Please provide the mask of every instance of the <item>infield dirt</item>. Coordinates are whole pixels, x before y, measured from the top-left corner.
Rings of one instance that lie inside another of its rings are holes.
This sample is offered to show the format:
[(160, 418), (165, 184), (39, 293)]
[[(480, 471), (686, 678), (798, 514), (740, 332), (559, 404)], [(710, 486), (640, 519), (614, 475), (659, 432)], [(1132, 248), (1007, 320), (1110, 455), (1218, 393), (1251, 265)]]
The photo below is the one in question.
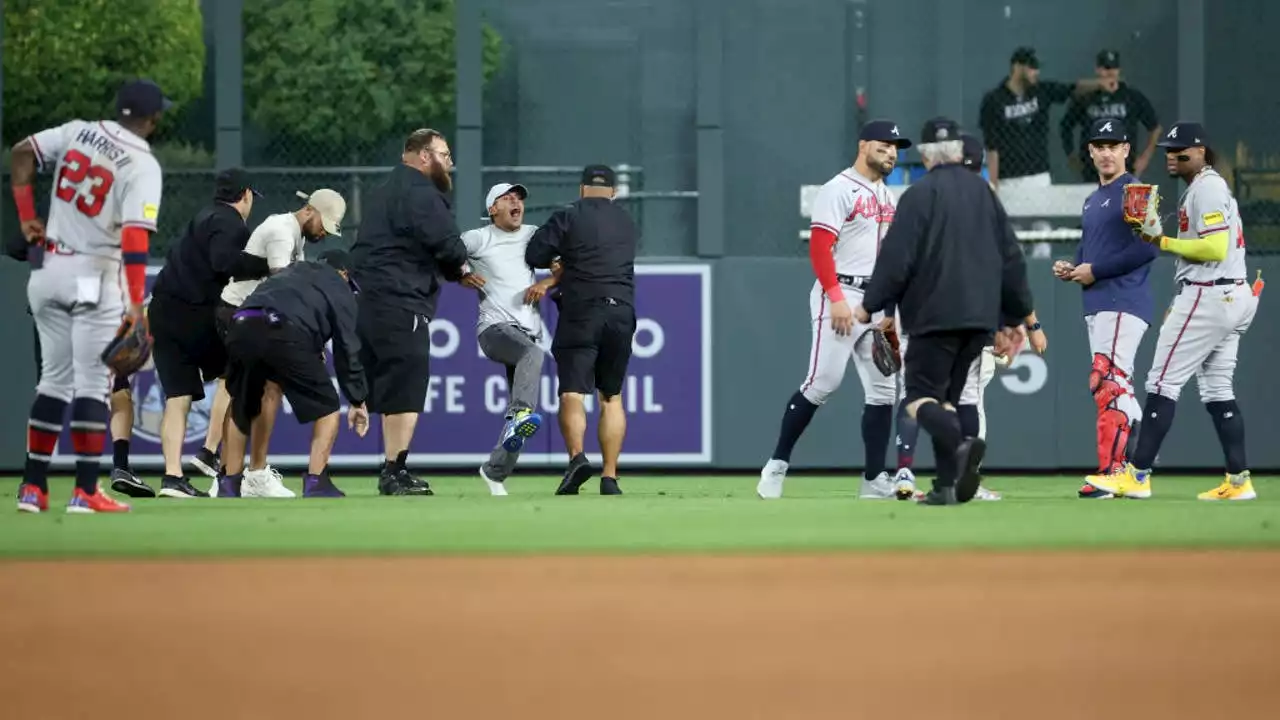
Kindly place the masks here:
[(732, 556), (318, 559), (187, 562), (0, 562), (0, 689), (6, 718), (595, 718), (1127, 718), (1266, 717), (1280, 701), (1280, 553), (1276, 552), (1162, 552), (1075, 554), (954, 553), (744, 557)]

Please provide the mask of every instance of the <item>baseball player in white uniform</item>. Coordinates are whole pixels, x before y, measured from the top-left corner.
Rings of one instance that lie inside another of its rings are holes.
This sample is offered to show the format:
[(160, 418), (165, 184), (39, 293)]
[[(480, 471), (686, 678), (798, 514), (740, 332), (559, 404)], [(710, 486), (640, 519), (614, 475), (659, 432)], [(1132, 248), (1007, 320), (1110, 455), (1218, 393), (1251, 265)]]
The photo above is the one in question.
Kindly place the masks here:
[[(63, 427), (67, 405), (71, 406), (71, 438), (76, 461), (76, 487), (66, 508), (69, 513), (124, 512), (130, 508), (101, 491), (99, 477), (109, 415), (107, 403), (112, 376), (100, 356), (114, 337), (126, 312), (138, 322), (145, 322), (142, 308), (150, 233), (155, 232), (162, 192), (162, 172), (146, 141), (170, 103), (156, 84), (141, 79), (124, 85), (117, 96), (117, 121), (73, 121), (35, 133), (12, 148), (12, 184), (25, 238), (44, 250), (29, 275), (28, 298), (40, 337), (42, 369), (28, 424), (28, 456), (17, 509), (37, 513), (48, 509), (47, 473), (51, 455)], [(55, 174), (47, 230), (36, 215), (31, 184), (37, 166), (53, 164)]]
[(872, 359), (872, 345), (866, 331), (877, 326), (888, 329), (894, 322), (893, 312), (875, 315), (868, 326), (855, 322), (852, 312), (873, 272), (881, 241), (893, 220), (895, 207), (892, 196), (883, 181), (896, 165), (898, 152), (912, 145), (890, 120), (872, 120), (860, 132), (858, 156), (853, 165), (829, 180), (818, 192), (811, 215), (810, 258), (817, 278), (810, 293), (812, 340), (806, 380), (788, 402), (775, 451), (762, 470), (756, 493), (765, 500), (781, 497), (793, 447), (822, 403), (841, 385), (850, 358), (854, 363), (864, 390), (864, 407), (861, 425), (865, 451), (865, 467), (859, 495), (863, 499), (893, 498), (896, 492), (887, 472), (885, 456), (892, 433), (894, 407), (898, 399), (897, 377), (880, 374)]
[[(307, 203), (297, 211), (270, 215), (250, 234), (244, 253), (265, 258), (271, 273), (275, 274), (293, 263), (304, 259), (306, 242), (319, 242), (329, 235), (340, 236), (347, 203), (341, 194), (331, 189), (319, 189), (310, 194), (297, 193)], [(266, 463), (269, 441), (282, 399), (281, 387), (268, 380), (260, 413), (254, 420), (250, 441), (250, 463), (244, 472), (239, 497), (294, 498), (296, 494), (284, 486), (282, 475)], [(233, 279), (224, 289), (220, 299), (228, 306), (238, 308), (261, 283), (263, 279)], [(223, 492), (216, 481), (211, 487), (211, 495), (217, 497)]]
[(1251, 500), (1257, 497), (1246, 463), (1244, 420), (1234, 395), (1233, 378), (1240, 342), (1256, 315), (1262, 281), (1251, 287), (1247, 276), (1245, 240), (1238, 207), (1224, 178), (1212, 166), (1215, 158), (1206, 130), (1196, 122), (1177, 122), (1158, 144), (1165, 149), (1169, 174), (1181, 178), (1188, 184), (1179, 202), (1177, 238), (1165, 236), (1153, 204), (1138, 230), (1144, 239), (1177, 256), (1175, 267), (1176, 294), (1160, 329), (1152, 365), (1146, 380), (1147, 395), (1137, 447), (1125, 471), (1093, 483), (1119, 497), (1150, 498), (1152, 465), (1173, 420), (1181, 388), (1194, 374), (1202, 401), (1211, 416), (1224, 452), (1227, 473), (1219, 486), (1198, 495), (1200, 500)]
[(506, 370), (509, 400), (500, 437), (487, 462), (480, 467), (479, 474), (493, 496), (507, 496), (504, 481), (513, 471), (525, 442), (540, 428), (543, 419), (536, 409), (545, 353), (539, 343), (544, 333), (538, 303), (556, 283), (556, 274), (540, 281), (525, 261), (525, 250), (537, 226), (522, 224), (527, 189), (519, 184), (499, 183), (489, 190), (485, 201), (492, 224), (461, 234), (468, 253), (468, 271), (460, 282), (479, 291), (478, 343), (486, 357), (504, 366)]

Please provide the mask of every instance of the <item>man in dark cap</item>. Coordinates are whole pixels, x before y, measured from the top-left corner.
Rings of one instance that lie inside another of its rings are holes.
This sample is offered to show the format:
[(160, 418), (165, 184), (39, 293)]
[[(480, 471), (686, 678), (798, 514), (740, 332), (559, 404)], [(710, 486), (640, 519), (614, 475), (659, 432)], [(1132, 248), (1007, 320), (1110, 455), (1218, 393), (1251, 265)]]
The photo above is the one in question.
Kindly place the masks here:
[(559, 283), (559, 317), (551, 351), (557, 362), (560, 397), (559, 420), (570, 462), (556, 495), (577, 495), (582, 484), (592, 476), (592, 468), (583, 450), (586, 427), (585, 396), (597, 392), (601, 405), (598, 433), (603, 461), (600, 492), (606, 495), (620, 495), (617, 464), (625, 434), (626, 421), (621, 392), (630, 358), (635, 327), (634, 265), (639, 234), (633, 220), (615, 201), (617, 179), (613, 170), (604, 164), (585, 167), (580, 182), (580, 200), (556, 211), (534, 234), (525, 251), (525, 261), (531, 268), (562, 268)]
[(965, 437), (955, 409), (974, 361), (990, 342), (993, 327), (1009, 327), (997, 344), (1000, 352), (1013, 340), (1019, 348), (1025, 337), (1021, 322), (1033, 311), (1023, 255), (1005, 211), (987, 183), (963, 165), (963, 145), (955, 121), (937, 117), (925, 124), (918, 147), (929, 172), (901, 196), (894, 222), (885, 237), (872, 277), (854, 314), (857, 322), (869, 323), (873, 314), (896, 304), (905, 334), (911, 336), (904, 363), (907, 410), (932, 437), (939, 472), (933, 490), (922, 500), (927, 504), (955, 504), (971, 501), (979, 488), (978, 469), (986, 448), (982, 438)]
[(811, 213), (809, 252), (816, 279), (810, 291), (811, 348), (805, 379), (787, 402), (774, 451), (761, 471), (756, 494), (763, 499), (781, 498), (792, 450), (818, 409), (841, 384), (851, 359), (862, 382), (864, 404), (860, 427), (866, 455), (858, 497), (869, 500), (893, 498), (896, 490), (910, 497), (915, 487), (910, 482), (895, 487), (886, 470), (886, 455), (893, 430), (893, 413), (898, 393), (896, 375), (884, 376), (872, 360), (872, 342), (868, 332), (876, 327), (886, 331), (894, 325), (894, 309), (886, 307), (883, 315), (855, 324), (852, 307), (859, 302), (876, 264), (885, 233), (894, 220), (893, 197), (883, 180), (895, 169), (899, 152), (913, 145), (891, 120), (868, 121), (859, 134), (858, 154), (851, 167), (847, 167), (820, 188)]
[[(159, 495), (174, 498), (207, 497), (206, 493), (193, 486), (182, 469), (182, 453), (191, 405), (205, 398), (205, 384), (226, 374), (227, 355), (215, 321), (221, 292), (232, 277), (264, 276), (268, 273), (265, 261), (244, 252), (249, 235), (246, 222), (258, 192), (251, 187), (244, 171), (234, 167), (218, 174), (213, 202), (199, 212), (189, 223), (182, 238), (171, 246), (155, 282), (148, 310), (156, 375), (166, 398), (160, 433), (165, 464)], [(112, 489), (136, 498), (156, 495), (149, 487), (126, 469), (116, 468), (112, 475)], [(215, 402), (209, 425), (221, 425), (227, 402)]]
[(225, 433), (224, 472), (219, 478), (218, 498), (239, 497), (247, 438), (253, 419), (259, 414), (266, 381), (271, 380), (280, 386), (299, 423), (314, 423), (310, 457), (303, 483), (303, 497), (345, 497), (328, 476), (328, 460), (338, 433), (340, 401), (325, 364), (325, 345), (331, 341), (338, 385), (349, 403), (348, 424), (362, 438), (368, 430), (369, 419), (365, 404), (368, 389), (360, 358), (360, 341), (357, 334), (356, 284), (351, 277), (348, 253), (334, 249), (324, 254), (319, 262), (305, 261), (294, 263), (261, 283), (235, 313), (226, 338), (230, 362), (226, 384), (232, 399), (230, 417)]
[(1072, 98), (1059, 125), (1062, 145), (1072, 167), (1081, 173), (1082, 180), (1087, 183), (1099, 183), (1099, 174), (1091, 159), (1089, 134), (1095, 121), (1105, 118), (1120, 121), (1129, 145), (1136, 145), (1140, 126), (1147, 130), (1148, 137), (1141, 153), (1130, 152), (1125, 161), (1125, 171), (1139, 177), (1146, 171), (1162, 131), (1152, 104), (1142, 92), (1122, 81), (1119, 54), (1115, 50), (1104, 49), (1098, 53), (1095, 64), (1097, 77), (1105, 86)]

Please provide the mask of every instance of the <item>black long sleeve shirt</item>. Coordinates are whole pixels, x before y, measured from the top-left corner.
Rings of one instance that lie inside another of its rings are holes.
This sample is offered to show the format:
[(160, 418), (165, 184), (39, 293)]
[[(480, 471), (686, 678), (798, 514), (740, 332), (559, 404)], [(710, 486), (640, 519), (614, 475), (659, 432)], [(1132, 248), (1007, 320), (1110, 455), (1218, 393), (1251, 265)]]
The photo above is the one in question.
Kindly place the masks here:
[(317, 353), (321, 353), (329, 340), (333, 341), (334, 363), (340, 389), (351, 404), (358, 405), (364, 402), (368, 394), (364, 371), (359, 358), (361, 346), (357, 333), (357, 304), (351, 287), (334, 268), (322, 262), (305, 261), (295, 263), (263, 281), (243, 303), (240, 308), (272, 309), (291, 325), (310, 336)]
[(886, 234), (862, 303), (865, 310), (873, 314), (895, 301), (907, 336), (954, 330), (995, 330), (1011, 318), (1024, 319), (1033, 309), (1024, 256), (1004, 209), (986, 181), (960, 164), (937, 165), (901, 196), (893, 224)]
[(189, 222), (183, 236), (171, 246), (153, 287), (153, 295), (179, 301), (194, 306), (216, 306), (223, 289), (233, 276), (244, 278), (265, 277), (269, 272), (264, 260), (243, 253), (250, 234), (245, 221), (233, 206), (220, 202), (216, 202), (202, 210)]
[(563, 303), (569, 305), (606, 297), (634, 306), (634, 271), (638, 234), (634, 221), (624, 209), (608, 198), (584, 198), (554, 212), (535, 232), (526, 248), (525, 261), (532, 268), (547, 268), (559, 256), (564, 271), (558, 283)]
[(434, 315), (440, 289), (440, 276), (452, 280), (460, 279), (467, 252), (447, 197), (437, 189), (430, 179), (412, 167), (401, 165), (392, 170), (382, 183), (366, 196), (358, 237), (350, 251), (355, 274), (364, 300), (403, 308), (430, 319)]

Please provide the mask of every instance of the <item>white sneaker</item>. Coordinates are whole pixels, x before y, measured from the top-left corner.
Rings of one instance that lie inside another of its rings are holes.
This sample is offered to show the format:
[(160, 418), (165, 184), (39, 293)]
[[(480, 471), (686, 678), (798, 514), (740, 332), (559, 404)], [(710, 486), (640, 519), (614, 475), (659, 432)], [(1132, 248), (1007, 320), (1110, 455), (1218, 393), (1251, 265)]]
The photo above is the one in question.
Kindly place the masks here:
[(1002, 500), (1002, 496), (997, 492), (991, 490), (983, 486), (979, 486), (974, 498), (975, 500), (986, 501), (998, 501)]
[(763, 499), (777, 499), (782, 497), (783, 485), (790, 463), (776, 459), (770, 459), (762, 470), (759, 482), (757, 486), (757, 495)]
[(479, 470), (479, 475), (488, 488), (492, 496), (508, 496), (508, 493), (503, 482), (492, 481), (486, 474), (483, 465)]
[(909, 468), (900, 468), (894, 476), (893, 480), (895, 495), (901, 500), (911, 500), (916, 494), (917, 490), (913, 471)]
[(284, 486), (282, 474), (269, 465), (260, 470), (246, 470), (243, 477), (241, 496), (245, 498), (295, 498), (297, 494)]
[(895, 486), (891, 480), (887, 472), (882, 472), (875, 478), (871, 480), (862, 479), (859, 499), (886, 499), (896, 497)]

